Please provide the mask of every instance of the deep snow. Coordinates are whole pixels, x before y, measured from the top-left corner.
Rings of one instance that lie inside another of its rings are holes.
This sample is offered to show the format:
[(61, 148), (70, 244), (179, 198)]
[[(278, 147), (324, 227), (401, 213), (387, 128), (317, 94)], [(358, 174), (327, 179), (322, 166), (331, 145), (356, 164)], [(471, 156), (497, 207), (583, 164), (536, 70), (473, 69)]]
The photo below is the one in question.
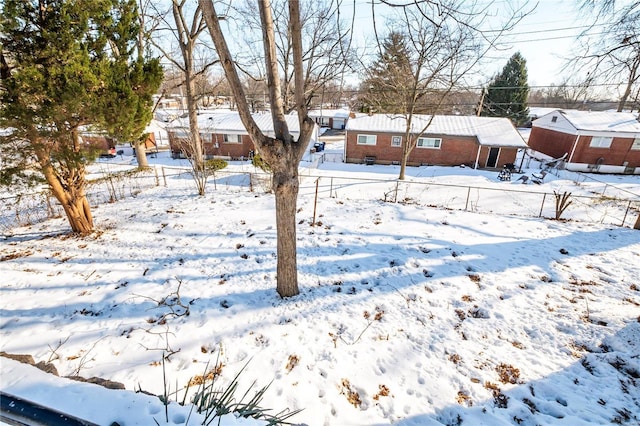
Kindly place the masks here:
[[(32, 355), (37, 361), (51, 361), (62, 375), (98, 376), (123, 383), (127, 391), (116, 391), (58, 378), (1, 357), (1, 389), (106, 426), (115, 421), (122, 425), (184, 424), (190, 408), (171, 403), (167, 424), (160, 399), (132, 391), (138, 389), (163, 394), (162, 355), (167, 354), (166, 378), (173, 391), (220, 361), (223, 385), (246, 365), (241, 387), (271, 385), (262, 404), (271, 409), (305, 409), (291, 421), (313, 425), (445, 425), (555, 424), (562, 425), (637, 424), (640, 419), (640, 231), (610, 225), (458, 211), (366, 200), (343, 187), (336, 198), (319, 197), (316, 226), (312, 226), (313, 190), (302, 190), (298, 204), (298, 259), (301, 295), (282, 301), (275, 292), (276, 234), (273, 196), (230, 185), (209, 186), (207, 195), (201, 198), (179, 185), (146, 190), (136, 197), (94, 208), (98, 232), (83, 238), (69, 235), (65, 218), (14, 229), (1, 243), (0, 351)], [(495, 175), (466, 168), (410, 168), (411, 178), (463, 183), (495, 181)], [(394, 178), (395, 168), (324, 163), (315, 173)], [(640, 193), (640, 177), (609, 178)], [(568, 186), (572, 183), (552, 177), (543, 186)], [(250, 424), (227, 417), (224, 424)], [(200, 424), (193, 413), (188, 424)], [(176, 165), (174, 160), (152, 160)]]

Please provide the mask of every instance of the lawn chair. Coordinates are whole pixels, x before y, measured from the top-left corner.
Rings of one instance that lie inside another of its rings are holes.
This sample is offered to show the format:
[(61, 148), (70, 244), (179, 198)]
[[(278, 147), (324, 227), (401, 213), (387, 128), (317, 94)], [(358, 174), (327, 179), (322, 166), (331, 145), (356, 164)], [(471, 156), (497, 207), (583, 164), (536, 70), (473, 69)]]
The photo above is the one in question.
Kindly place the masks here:
[(505, 165), (498, 175), (498, 179), (502, 181), (510, 181), (511, 179), (511, 172), (507, 167), (506, 165)]
[(541, 171), (539, 175), (538, 175), (534, 173), (532, 175), (532, 181), (536, 184), (542, 184), (546, 175), (549, 174), (545, 171)]
[(525, 175), (521, 175), (517, 180), (518, 181), (522, 181), (522, 184), (527, 184), (529, 179), (529, 177)]

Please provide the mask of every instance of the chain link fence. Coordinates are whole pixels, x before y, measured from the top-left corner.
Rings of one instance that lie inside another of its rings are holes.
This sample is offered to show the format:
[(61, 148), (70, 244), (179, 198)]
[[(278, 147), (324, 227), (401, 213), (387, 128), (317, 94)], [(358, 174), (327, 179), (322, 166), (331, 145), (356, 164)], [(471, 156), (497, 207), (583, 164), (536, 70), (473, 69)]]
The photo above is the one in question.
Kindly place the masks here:
[[(553, 193), (545, 192), (542, 186), (532, 185), (518, 185), (517, 190), (513, 187), (486, 187), (410, 181), (382, 180), (329, 176), (314, 176), (309, 174), (300, 176), (300, 197), (327, 197), (348, 200), (362, 200), (410, 204), (427, 207), (491, 214), (512, 215), (527, 217), (539, 217), (632, 227), (640, 213), (640, 197), (636, 194), (608, 183), (602, 182), (604, 189), (594, 190), (583, 188), (588, 177), (575, 180), (571, 192)], [(91, 206), (116, 202), (125, 198), (137, 196), (141, 192), (154, 187), (166, 187), (196, 194), (193, 178), (188, 168), (159, 166), (146, 170), (128, 170), (111, 173), (90, 181), (86, 190)], [(1, 198), (0, 231), (7, 232), (14, 227), (32, 224), (64, 215), (63, 209), (48, 191)], [(270, 176), (249, 166), (247, 171), (236, 172), (221, 170), (211, 174), (208, 179), (206, 191), (271, 192)], [(558, 210), (563, 195), (568, 196), (566, 202), (570, 202), (559, 215)]]

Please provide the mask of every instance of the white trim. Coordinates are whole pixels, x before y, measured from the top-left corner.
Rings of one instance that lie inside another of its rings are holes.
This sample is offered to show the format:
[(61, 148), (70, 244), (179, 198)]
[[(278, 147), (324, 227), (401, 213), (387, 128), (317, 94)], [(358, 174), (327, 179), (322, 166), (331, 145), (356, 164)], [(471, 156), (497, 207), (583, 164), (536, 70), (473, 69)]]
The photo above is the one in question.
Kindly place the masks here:
[[(377, 143), (377, 135), (365, 134), (357, 134), (356, 139), (356, 144), (358, 145), (362, 145), (375, 146)], [(359, 142), (361, 137), (365, 138), (366, 141), (363, 143)], [(373, 139), (373, 144), (368, 141), (370, 140)]]
[(570, 156), (569, 154), (569, 158), (566, 162), (570, 163), (574, 155), (580, 136), (581, 135), (577, 134), (571, 152)]
[(635, 151), (636, 150), (640, 150), (640, 136), (633, 139), (632, 145), (630, 149)]
[(592, 148), (598, 148), (609, 149), (611, 146), (613, 141), (613, 137), (611, 136), (593, 136), (590, 141), (589, 143), (589, 147)]
[[(223, 142), (227, 144), (242, 144), (242, 137), (240, 134), (226, 133), (224, 134), (223, 135)], [(234, 140), (230, 140), (231, 138), (229, 137), (235, 137)]]
[[(442, 143), (442, 138), (424, 137), (419, 137), (416, 142), (416, 148), (431, 149), (441, 149)], [(426, 146), (421, 146), (420, 143), (421, 139), (427, 142), (433, 142), (433, 146), (428, 145)]]
[[(391, 146), (394, 147), (401, 147), (402, 145), (402, 139), (403, 137), (399, 135), (392, 135), (391, 138)], [(398, 139), (399, 144), (394, 144), (394, 141), (397, 137)]]

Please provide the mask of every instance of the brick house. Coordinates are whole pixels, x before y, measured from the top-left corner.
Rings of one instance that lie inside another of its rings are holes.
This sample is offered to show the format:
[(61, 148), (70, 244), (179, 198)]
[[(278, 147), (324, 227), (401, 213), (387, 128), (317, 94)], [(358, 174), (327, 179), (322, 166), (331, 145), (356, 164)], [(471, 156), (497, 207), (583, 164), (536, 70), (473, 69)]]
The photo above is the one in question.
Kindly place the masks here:
[[(426, 130), (419, 138), (416, 146), (408, 157), (407, 165), (417, 166), (422, 165), (437, 165), (452, 166), (465, 165), (476, 168), (500, 168), (507, 163), (515, 163), (518, 151), (526, 149), (527, 145), (509, 120), (505, 118), (467, 116), (435, 115)], [(373, 114), (350, 119), (346, 127), (345, 158), (346, 162), (358, 163), (399, 164), (402, 154), (402, 142), (405, 135), (406, 120), (404, 116), (385, 114)], [(431, 116), (427, 115), (413, 115), (412, 130), (416, 135), (426, 126)]]
[[(249, 157), (250, 152), (256, 149), (237, 112), (207, 112), (198, 114), (198, 122), (205, 158), (241, 159)], [(166, 128), (173, 158), (185, 158), (185, 153), (190, 131), (188, 117), (184, 117), (171, 122)], [(252, 114), (254, 120), (263, 133), (273, 136), (273, 124), (271, 114), (267, 113)], [(289, 130), (295, 139), (299, 134), (299, 124), (297, 115), (287, 115), (286, 119)], [(317, 142), (317, 126), (309, 144), (311, 146)]]
[(565, 168), (569, 170), (588, 172), (640, 174), (640, 123), (637, 116), (631, 113), (578, 111), (574, 110), (557, 110), (541, 117), (534, 121), (528, 143), (530, 148), (555, 158), (566, 157)]
[(314, 119), (317, 124), (322, 127), (327, 127), (331, 129), (345, 129), (347, 122), (352, 115), (349, 110), (343, 109), (320, 109), (316, 110), (310, 110), (308, 113), (310, 118)]

